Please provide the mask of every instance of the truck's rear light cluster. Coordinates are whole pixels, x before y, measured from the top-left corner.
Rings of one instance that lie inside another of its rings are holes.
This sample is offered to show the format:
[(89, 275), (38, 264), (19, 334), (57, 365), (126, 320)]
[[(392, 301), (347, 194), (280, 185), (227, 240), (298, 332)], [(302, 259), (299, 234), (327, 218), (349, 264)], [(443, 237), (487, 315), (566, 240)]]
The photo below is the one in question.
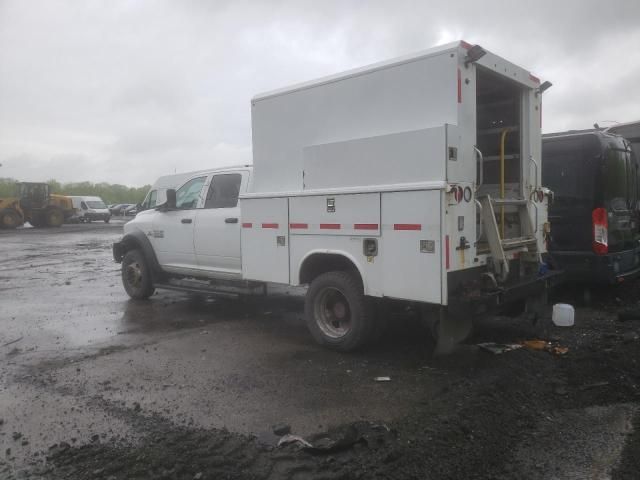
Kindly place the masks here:
[(608, 253), (608, 223), (607, 212), (605, 208), (595, 208), (592, 213), (593, 235), (593, 251), (598, 255), (603, 255)]

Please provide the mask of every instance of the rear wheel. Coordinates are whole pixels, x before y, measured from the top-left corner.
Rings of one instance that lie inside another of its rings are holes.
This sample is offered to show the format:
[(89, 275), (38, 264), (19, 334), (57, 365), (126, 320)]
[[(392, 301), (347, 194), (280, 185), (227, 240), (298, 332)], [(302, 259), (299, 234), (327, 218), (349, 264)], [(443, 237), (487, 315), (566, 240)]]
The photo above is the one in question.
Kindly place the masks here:
[(305, 314), (307, 326), (315, 340), (320, 344), (335, 350), (346, 352), (362, 347), (370, 337), (370, 331), (373, 326), (373, 318), (371, 304), (364, 294), (362, 283), (356, 274), (343, 271), (325, 273), (317, 277), (311, 284), (305, 298)]
[(128, 295), (133, 299), (146, 299), (154, 293), (155, 289), (152, 282), (151, 272), (142, 252), (138, 250), (130, 250), (125, 255), (122, 261), (122, 279), (123, 285)]
[(0, 228), (5, 229), (15, 229), (23, 223), (21, 217), (18, 212), (12, 209), (4, 209), (0, 211)]
[(48, 207), (44, 214), (46, 225), (49, 227), (55, 227), (53, 228), (61, 227), (64, 222), (64, 214), (63, 210), (57, 207)]

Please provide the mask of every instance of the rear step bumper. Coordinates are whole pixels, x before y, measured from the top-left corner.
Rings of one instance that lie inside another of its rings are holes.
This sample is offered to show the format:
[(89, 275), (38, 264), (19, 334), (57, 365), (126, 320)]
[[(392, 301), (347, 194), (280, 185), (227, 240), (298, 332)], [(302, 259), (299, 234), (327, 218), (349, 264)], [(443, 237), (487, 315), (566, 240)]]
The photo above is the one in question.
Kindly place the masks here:
[(535, 277), (524, 278), (518, 282), (500, 286), (494, 289), (479, 289), (460, 295), (452, 295), (449, 299), (449, 305), (466, 305), (474, 310), (482, 306), (486, 310), (496, 310), (509, 304), (542, 294), (547, 290), (562, 283), (564, 271), (559, 270), (551, 270)]

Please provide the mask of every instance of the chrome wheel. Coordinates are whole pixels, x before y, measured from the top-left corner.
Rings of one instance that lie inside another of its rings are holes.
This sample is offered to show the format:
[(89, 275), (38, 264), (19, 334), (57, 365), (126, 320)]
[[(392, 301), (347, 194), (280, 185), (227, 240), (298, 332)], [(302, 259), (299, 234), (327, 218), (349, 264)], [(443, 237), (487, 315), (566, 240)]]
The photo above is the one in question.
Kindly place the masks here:
[(318, 326), (325, 336), (335, 339), (340, 338), (348, 334), (351, 328), (352, 322), (351, 310), (348, 301), (341, 291), (332, 287), (326, 287), (318, 296), (315, 305), (315, 317)]

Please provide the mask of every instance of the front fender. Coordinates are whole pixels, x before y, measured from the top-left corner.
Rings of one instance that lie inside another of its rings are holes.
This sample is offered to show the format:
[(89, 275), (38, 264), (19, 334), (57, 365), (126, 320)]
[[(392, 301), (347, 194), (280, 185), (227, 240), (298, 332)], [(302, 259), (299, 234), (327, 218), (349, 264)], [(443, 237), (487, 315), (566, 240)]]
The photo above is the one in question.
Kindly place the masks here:
[(158, 273), (162, 271), (150, 241), (144, 233), (140, 230), (136, 230), (126, 234), (120, 241), (113, 244), (113, 255), (116, 262), (121, 263), (124, 256), (128, 251), (135, 249), (141, 250), (148, 264), (154, 272)]

